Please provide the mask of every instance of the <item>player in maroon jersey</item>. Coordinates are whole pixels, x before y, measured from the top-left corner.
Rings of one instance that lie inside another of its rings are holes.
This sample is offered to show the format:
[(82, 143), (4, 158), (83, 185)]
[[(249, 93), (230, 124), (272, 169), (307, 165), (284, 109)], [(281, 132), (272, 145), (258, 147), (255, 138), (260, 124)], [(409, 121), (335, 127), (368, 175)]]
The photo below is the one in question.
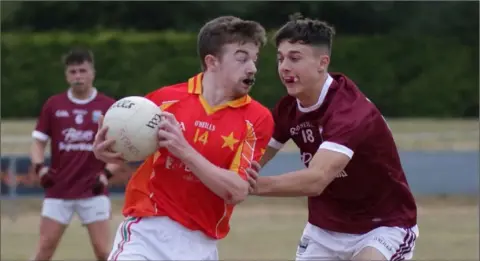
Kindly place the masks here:
[[(342, 74), (326, 72), (329, 64), (334, 29), (322, 21), (296, 18), (286, 24), (276, 33), (275, 40), (278, 51), (278, 72), (289, 94), (277, 103), (273, 111), (275, 130), (262, 161), (249, 171), (250, 176), (258, 179), (251, 186), (251, 194), (263, 196), (308, 196), (308, 220), (297, 250), (297, 260), (402, 260), (411, 258), (418, 232), (416, 204), (408, 185), (392, 135), (381, 113), (366, 97), (349, 78)], [(257, 171), (270, 160), (290, 138), (299, 148), (305, 169), (275, 176), (258, 177)]]
[[(31, 149), (31, 160), (35, 171), (45, 192), (40, 225), (40, 236), (34, 260), (50, 260), (60, 240), (74, 213), (77, 213), (82, 223), (87, 227), (97, 260), (107, 260), (110, 248), (110, 231), (109, 227), (110, 209), (110, 201), (107, 195), (106, 182), (118, 168), (112, 165), (107, 166), (101, 161), (97, 160), (92, 152), (92, 148), (98, 125), (98, 118), (105, 113), (115, 100), (100, 93), (93, 86), (94, 74), (93, 57), (90, 51), (78, 49), (67, 54), (64, 59), (66, 79), (70, 87), (67, 91), (49, 98), (44, 105), (32, 135), (34, 139)], [(49, 139), (51, 143), (51, 163), (49, 168), (44, 163), (44, 152)]]

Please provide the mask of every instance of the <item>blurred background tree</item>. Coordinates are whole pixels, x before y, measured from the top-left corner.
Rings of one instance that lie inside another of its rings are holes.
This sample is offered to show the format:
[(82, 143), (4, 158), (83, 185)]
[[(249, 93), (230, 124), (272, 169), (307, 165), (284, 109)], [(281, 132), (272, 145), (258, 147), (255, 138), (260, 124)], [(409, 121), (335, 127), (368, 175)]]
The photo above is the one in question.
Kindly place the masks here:
[(472, 44), (478, 41), (478, 1), (420, 2), (396, 2), (388, 1), (356, 2), (313, 2), (282, 1), (254, 2), (235, 2), (205, 1), (198, 2), (130, 1), (121, 2), (111, 1), (73, 1), (69, 2), (51, 1), (33, 2), (11, 1), (2, 1), (2, 31), (44, 31), (59, 30), (90, 31), (94, 29), (114, 29), (143, 31), (162, 30), (172, 30), (196, 32), (204, 22), (216, 16), (229, 14), (258, 21), (268, 28), (273, 29), (284, 23), (291, 13), (300, 12), (306, 16), (323, 18), (334, 25), (341, 34), (385, 34), (392, 33), (442, 35), (456, 36)]
[[(332, 60), (332, 69), (344, 72), (355, 80), (363, 91), (389, 116), (469, 117), (478, 115), (479, 1), (421, 2), (392, 1), (360, 2), (315, 1), (239, 2), (203, 1), (199, 2), (130, 1), (126, 2), (108, 1), (82, 1), (74, 2), (47, 1), (37, 2), (1, 1), (2, 43), (2, 94), (14, 94), (20, 87), (31, 102), (9, 113), (10, 104), (1, 103), (4, 115), (35, 115), (43, 101), (37, 101), (39, 96), (43, 99), (63, 88), (60, 70), (59, 57), (72, 44), (86, 44), (96, 51), (100, 75), (100, 87), (112, 96), (120, 97), (134, 91), (127, 83), (135, 84), (125, 76), (126, 72), (138, 82), (142, 74), (147, 75), (135, 92), (141, 93), (158, 85), (182, 80), (199, 69), (195, 54), (195, 36), (201, 26), (208, 20), (221, 15), (233, 15), (258, 21), (270, 31), (274, 31), (286, 21), (289, 15), (298, 11), (307, 17), (323, 19), (334, 25), (337, 31)], [(258, 86), (254, 88), (253, 95), (270, 107), (283, 93), (276, 77), (274, 51), (270, 49), (261, 54)], [(34, 64), (42, 63), (46, 58), (55, 69), (47, 72)], [(30, 73), (34, 79), (28, 80), (16, 74), (19, 70)], [(32, 88), (31, 83), (52, 86), (41, 91)], [(137, 56), (146, 55), (144, 50), (149, 50), (149, 59), (135, 60)], [(157, 36), (160, 31), (169, 31), (161, 36)]]

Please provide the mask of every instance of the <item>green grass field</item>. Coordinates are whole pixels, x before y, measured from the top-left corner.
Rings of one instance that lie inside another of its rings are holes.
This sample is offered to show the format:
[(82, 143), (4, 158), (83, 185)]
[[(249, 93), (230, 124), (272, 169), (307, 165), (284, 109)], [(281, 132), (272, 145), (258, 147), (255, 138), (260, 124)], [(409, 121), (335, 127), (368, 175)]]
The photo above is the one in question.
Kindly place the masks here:
[[(398, 146), (402, 150), (453, 150), (457, 151), (478, 150), (479, 142), (479, 124), (478, 120), (464, 120), (460, 119), (446, 120), (424, 119), (390, 119), (388, 121), (393, 133)], [(23, 154), (28, 153), (31, 138), (31, 133), (35, 124), (35, 120), (30, 119), (26, 120), (2, 120), (1, 129), (1, 145), (2, 153), (7, 154)], [(291, 142), (283, 149), (286, 151), (296, 151), (296, 146)]]
[[(306, 208), (304, 199), (295, 199), (251, 198), (238, 206), (233, 215), (231, 233), (219, 245), (220, 259), (225, 260), (290, 260), (294, 259), (297, 244), (306, 221)], [(416, 244), (414, 260), (478, 260), (479, 239), (478, 212), (476, 199), (469, 198), (441, 199), (419, 199), (419, 223), (420, 235)], [(33, 253), (38, 235), (39, 214), (41, 205), (40, 200), (20, 199), (14, 202), (2, 202), (1, 260), (27, 260)], [(86, 232), (76, 218), (68, 229), (55, 255), (53, 260), (94, 260)], [(111, 223), (112, 236), (122, 219), (119, 213), (122, 199), (114, 199), (114, 216)], [(11, 213), (17, 211), (18, 218), (14, 221), (9, 218), (7, 213)]]

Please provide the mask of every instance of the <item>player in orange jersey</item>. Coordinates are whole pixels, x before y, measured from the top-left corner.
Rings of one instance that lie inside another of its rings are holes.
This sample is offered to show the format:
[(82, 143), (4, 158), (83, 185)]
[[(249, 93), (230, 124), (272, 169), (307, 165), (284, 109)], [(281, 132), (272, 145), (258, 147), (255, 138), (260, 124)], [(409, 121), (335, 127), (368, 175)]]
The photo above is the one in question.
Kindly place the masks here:
[[(245, 170), (254, 161), (259, 160), (273, 132), (273, 119), (269, 110), (251, 98), (248, 93), (253, 84), (256, 71), (255, 63), (261, 46), (266, 42), (265, 30), (260, 24), (229, 16), (217, 18), (205, 24), (198, 36), (198, 50), (204, 71), (185, 82), (156, 90), (146, 96), (162, 108), (164, 119), (160, 124), (159, 139), (160, 149), (143, 163), (133, 175), (127, 187), (123, 212), (126, 218), (118, 230), (109, 260), (218, 260), (217, 240), (224, 238), (230, 230), (229, 221), (235, 204), (247, 198), (249, 186)], [(109, 163), (118, 163), (121, 159), (121, 154), (111, 152), (107, 149), (114, 142), (105, 138), (106, 128), (101, 127), (93, 149), (98, 158)]]

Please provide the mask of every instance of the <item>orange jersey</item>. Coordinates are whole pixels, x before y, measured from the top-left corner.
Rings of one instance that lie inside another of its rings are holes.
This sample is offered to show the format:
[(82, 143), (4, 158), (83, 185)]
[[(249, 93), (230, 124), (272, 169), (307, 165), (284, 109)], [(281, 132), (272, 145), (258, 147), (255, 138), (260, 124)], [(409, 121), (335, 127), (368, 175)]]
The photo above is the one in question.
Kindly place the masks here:
[[(245, 168), (249, 167), (252, 161), (259, 161), (272, 134), (274, 125), (272, 116), (269, 110), (248, 95), (220, 106), (210, 107), (202, 96), (202, 74), (198, 74), (184, 83), (161, 88), (147, 95), (149, 99), (156, 103), (163, 110), (173, 113), (180, 124), (186, 139), (195, 149), (213, 164), (222, 168), (232, 170), (246, 180)], [(187, 168), (183, 162), (171, 154), (165, 149), (161, 149), (146, 160), (133, 175), (126, 188), (125, 203), (123, 214), (127, 216), (143, 217), (148, 216), (167, 216), (189, 229), (202, 231), (207, 235), (216, 239), (224, 238), (230, 230), (229, 222), (234, 206), (227, 203), (208, 188)]]

